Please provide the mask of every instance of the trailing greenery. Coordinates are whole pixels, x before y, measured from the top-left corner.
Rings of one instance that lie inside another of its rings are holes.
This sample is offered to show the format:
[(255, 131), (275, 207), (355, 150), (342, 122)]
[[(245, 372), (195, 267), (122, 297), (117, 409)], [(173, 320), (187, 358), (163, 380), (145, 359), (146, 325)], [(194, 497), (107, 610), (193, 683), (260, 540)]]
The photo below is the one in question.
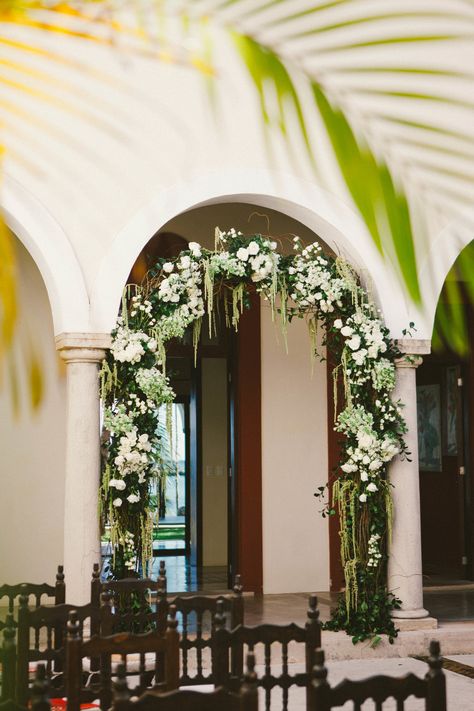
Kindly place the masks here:
[(355, 641), (386, 633), (392, 638), (396, 633), (389, 611), (400, 603), (387, 590), (387, 564), (392, 508), (387, 466), (394, 456), (407, 454), (403, 437), (406, 430), (400, 403), (391, 400), (395, 381), (395, 360), (400, 354), (353, 270), (343, 259), (325, 255), (316, 242), (304, 248), (298, 236), (294, 238), (294, 254), (285, 257), (277, 252), (277, 243), (260, 234), (247, 236), (233, 230), (224, 233), (216, 229), (215, 249), (210, 251), (193, 242), (174, 261), (159, 260), (140, 287), (126, 289), (111, 348), (101, 370), (101, 388), (104, 405), (104, 457), (100, 503), (103, 516), (110, 526), (110, 539), (114, 552), (113, 575), (146, 574), (151, 553), (153, 517), (149, 484), (166, 470), (160, 413), (175, 397), (166, 374), (166, 343), (180, 337), (192, 326), (197, 349), (203, 316), (207, 313), (210, 332), (214, 329), (217, 306), (222, 303), (227, 326), (237, 329), (252, 287), (270, 302), (274, 318), (279, 320), (283, 333), (293, 317), (307, 320), (313, 357), (317, 356), (317, 324), (324, 328), (324, 342), (339, 362), (334, 371), (335, 399), (335, 429), (341, 433), (341, 459), (331, 483), (331, 505), (325, 508), (324, 514), (338, 512), (340, 519), (341, 555), (347, 591), (327, 628), (347, 630)]

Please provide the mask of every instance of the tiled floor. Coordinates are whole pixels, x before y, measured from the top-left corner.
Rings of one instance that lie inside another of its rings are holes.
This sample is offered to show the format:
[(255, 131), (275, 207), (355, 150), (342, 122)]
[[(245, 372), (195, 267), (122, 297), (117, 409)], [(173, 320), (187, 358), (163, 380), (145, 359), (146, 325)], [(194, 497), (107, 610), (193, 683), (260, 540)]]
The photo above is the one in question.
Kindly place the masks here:
[[(441, 622), (474, 620), (474, 583), (469, 581), (450, 581), (432, 578), (426, 581), (424, 596), (424, 603), (430, 614)], [(205, 567), (200, 569), (188, 565), (184, 556), (165, 557), (169, 592), (193, 592), (199, 590), (208, 593), (222, 592), (228, 589), (227, 572), (225, 567)], [(281, 594), (246, 598), (246, 623), (251, 624), (258, 624), (264, 621), (283, 624), (290, 619), (298, 623), (304, 622), (308, 603), (308, 593)], [(331, 605), (336, 603), (337, 595), (329, 592), (318, 592), (318, 598), (321, 620), (329, 619)], [(152, 576), (158, 575), (159, 558), (155, 558)]]
[[(228, 590), (227, 567), (212, 567), (208, 566), (201, 568), (189, 565), (186, 561), (185, 556), (168, 556), (161, 559), (165, 561), (166, 567), (168, 592), (192, 592), (201, 591), (206, 593), (221, 592)], [(160, 558), (155, 556), (153, 564), (151, 577), (155, 579), (158, 575)]]

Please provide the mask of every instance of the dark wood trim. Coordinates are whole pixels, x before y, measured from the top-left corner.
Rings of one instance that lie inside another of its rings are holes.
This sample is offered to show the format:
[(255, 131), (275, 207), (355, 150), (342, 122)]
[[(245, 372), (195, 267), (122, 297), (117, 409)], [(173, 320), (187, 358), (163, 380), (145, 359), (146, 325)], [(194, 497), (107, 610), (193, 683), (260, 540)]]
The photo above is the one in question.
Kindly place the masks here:
[(228, 458), (227, 465), (228, 485), (227, 489), (228, 511), (228, 515), (227, 519), (228, 525), (228, 587), (232, 588), (235, 577), (238, 573), (237, 548), (238, 533), (237, 518), (237, 481), (235, 413), (236, 408), (235, 385), (237, 374), (235, 351), (236, 343), (236, 338), (233, 333), (231, 341), (231, 353), (227, 360), (228, 396)]
[(192, 375), (190, 401), (190, 455), (189, 459), (190, 467), (189, 505), (190, 521), (190, 542), (189, 561), (192, 566), (200, 565), (202, 558), (202, 501), (201, 478), (200, 474), (202, 454), (200, 442), (201, 434), (200, 418), (201, 400), (201, 374), (200, 360), (198, 360), (197, 367), (192, 369)]
[[(341, 434), (334, 431), (334, 401), (333, 378), (333, 370), (336, 364), (335, 360), (330, 348), (327, 348), (327, 401), (328, 415), (327, 419), (328, 437), (328, 480), (330, 481), (335, 470), (339, 463), (340, 459), (341, 445), (340, 447)], [(338, 513), (329, 517), (329, 544), (330, 566), (330, 588), (331, 592), (337, 592), (343, 589), (345, 584), (340, 551), (340, 521)], [(329, 491), (329, 495), (332, 496), (332, 488), (330, 484)]]
[(251, 307), (242, 316), (235, 342), (235, 414), (235, 432), (236, 440), (233, 473), (235, 490), (233, 515), (236, 523), (234, 527), (236, 544), (235, 557), (236, 572), (241, 573), (244, 589), (262, 593), (263, 583), (262, 519), (262, 453), (261, 430), (261, 353), (260, 330), (260, 298), (255, 292), (250, 295)]

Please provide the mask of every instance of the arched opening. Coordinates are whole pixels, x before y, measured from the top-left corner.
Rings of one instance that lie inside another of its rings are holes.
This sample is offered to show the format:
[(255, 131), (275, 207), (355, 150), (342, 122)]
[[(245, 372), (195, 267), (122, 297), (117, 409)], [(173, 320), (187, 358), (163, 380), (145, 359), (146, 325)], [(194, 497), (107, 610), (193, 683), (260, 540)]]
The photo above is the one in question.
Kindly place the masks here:
[[(195, 369), (191, 344), (172, 344), (170, 371), (174, 370), (174, 385), (188, 404), (188, 486), (186, 555), (176, 562), (176, 586), (219, 588), (228, 586), (235, 573), (241, 572), (247, 589), (272, 593), (330, 588), (328, 521), (320, 518), (313, 494), (319, 484), (326, 484), (328, 469), (328, 416), (326, 363), (316, 362), (312, 370), (306, 324), (298, 319), (289, 328), (287, 354), (281, 334), (273, 322), (269, 306), (255, 297), (252, 307), (243, 315), (237, 335), (223, 328), (213, 340), (203, 330)], [(150, 241), (133, 268), (132, 274), (139, 274), (140, 265), (149, 265), (145, 254), (165, 256), (160, 250), (168, 246), (170, 233), (187, 242), (196, 241), (209, 248), (213, 247), (215, 226), (225, 229), (233, 227), (246, 233), (262, 232), (280, 241), (280, 251), (291, 253), (293, 235), (298, 234), (306, 244), (320, 238), (313, 231), (284, 213), (247, 203), (232, 202), (198, 207), (173, 217)], [(156, 546), (157, 559), (162, 555), (164, 546)]]
[[(2, 494), (0, 498), (0, 519), (2, 523), (2, 535), (0, 539), (0, 558), (3, 578), (12, 582), (27, 579), (40, 581), (51, 579), (58, 564), (63, 563), (64, 493), (66, 397), (65, 369), (55, 349), (53, 321), (50, 303), (44, 281), (33, 258), (20, 241), (14, 238), (17, 272), (18, 316), (12, 348), (4, 356), (2, 366), (4, 370), (0, 392), (0, 437)], [(36, 409), (31, 404), (31, 363), (36, 361), (42, 386), (42, 397)]]
[(466, 267), (474, 254), (474, 242), (465, 248), (446, 277), (438, 302), (433, 334), (433, 352), (425, 357), (417, 373), (417, 393), (423, 565), (424, 581), (427, 586), (461, 583), (474, 579), (473, 558), (474, 549), (473, 528), (474, 507), (472, 470), (474, 439), (474, 318), (472, 303), (473, 284), (471, 269)]

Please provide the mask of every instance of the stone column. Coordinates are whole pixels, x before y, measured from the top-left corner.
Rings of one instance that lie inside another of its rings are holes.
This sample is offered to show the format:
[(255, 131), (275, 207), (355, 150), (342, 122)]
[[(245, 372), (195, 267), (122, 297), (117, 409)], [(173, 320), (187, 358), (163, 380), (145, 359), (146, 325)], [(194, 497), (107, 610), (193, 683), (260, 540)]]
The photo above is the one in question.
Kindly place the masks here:
[(108, 334), (66, 333), (56, 337), (56, 345), (62, 359), (67, 363), (66, 458), (65, 469), (64, 548), (64, 562), (67, 602), (80, 605), (90, 601), (90, 582), (93, 564), (100, 561), (100, 544), (98, 510), (98, 496), (100, 471), (99, 390), (98, 373), (99, 365), (106, 353), (105, 349), (111, 344)]
[(401, 400), (404, 406), (403, 411), (408, 429), (405, 439), (409, 453), (409, 460), (396, 457), (390, 467), (390, 480), (394, 487), (392, 491), (394, 510), (393, 531), (388, 570), (388, 587), (402, 602), (402, 609), (393, 611), (393, 617), (412, 620), (428, 617), (429, 613), (423, 606), (423, 598), (420, 503), (417, 420), (416, 380), (416, 369), (422, 362), (421, 355), (430, 352), (430, 342), (408, 339), (397, 344), (404, 355), (396, 362), (397, 380), (394, 396), (395, 400)]

